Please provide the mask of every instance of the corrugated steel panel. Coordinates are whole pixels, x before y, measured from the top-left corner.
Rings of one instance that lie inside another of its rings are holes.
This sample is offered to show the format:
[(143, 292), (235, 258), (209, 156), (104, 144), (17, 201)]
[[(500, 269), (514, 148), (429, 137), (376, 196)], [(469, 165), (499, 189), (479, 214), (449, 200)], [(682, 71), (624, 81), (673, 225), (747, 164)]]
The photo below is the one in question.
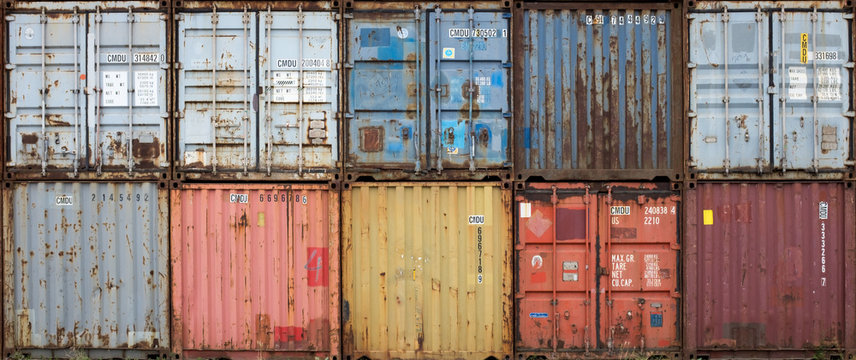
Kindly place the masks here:
[[(269, 176), (302, 179), (324, 179), (332, 177), (338, 166), (338, 40), (338, 27), (333, 11), (271, 11), (257, 6), (240, 9), (234, 6), (213, 12), (211, 6), (179, 12), (178, 17), (178, 60), (181, 66), (178, 72), (177, 87), (178, 110), (181, 117), (178, 123), (178, 168), (189, 177), (263, 178)], [(210, 40), (216, 35), (216, 44)]]
[(680, 53), (675, 51), (680, 45), (680, 11), (675, 11), (671, 4), (631, 5), (617, 9), (613, 6), (568, 4), (547, 7), (528, 6), (518, 13), (521, 20), (515, 23), (517, 33), (521, 34), (515, 48), (519, 55), (515, 64), (517, 77), (515, 121), (517, 130), (515, 144), (515, 169), (518, 181), (534, 176), (558, 180), (566, 178), (604, 180), (620, 178), (652, 179), (659, 175), (678, 180), (682, 171), (682, 127), (678, 119), (681, 102), (674, 100), (681, 91), (680, 72)]
[(122, 12), (83, 5), (80, 9), (63, 2), (22, 3), (14, 2), (7, 11), (7, 45), (4, 49), (8, 72), (5, 108), (10, 138), (6, 167), (20, 178), (83, 173), (85, 178), (107, 177), (115, 179), (159, 176), (168, 170), (167, 143), (169, 137), (167, 83), (168, 24), (166, 14), (147, 2), (129, 2)]
[(788, 357), (856, 350), (856, 292), (854, 288), (856, 269), (856, 233), (854, 229), (856, 198), (852, 184), (814, 182), (810, 183), (700, 183), (686, 193), (686, 306), (685, 335), (686, 351), (691, 354), (709, 354), (731, 357), (734, 351), (744, 351), (756, 358), (766, 352), (776, 352)]
[(854, 113), (851, 91), (853, 80), (853, 51), (851, 47), (852, 30), (849, 17), (853, 16), (852, 8), (834, 7), (828, 4), (819, 9), (814, 8), (815, 3), (793, 4), (797, 8), (783, 8), (781, 2), (755, 2), (757, 8), (745, 9), (734, 3), (718, 3), (714, 6), (705, 2), (703, 12), (691, 13), (689, 22), (690, 136), (690, 166), (699, 178), (728, 178), (731, 173), (754, 173), (764, 178), (779, 178), (784, 176), (770, 172), (801, 171), (804, 178), (823, 171), (825, 178), (841, 177), (853, 168), (852, 132), (851, 123)]
[(186, 185), (172, 191), (172, 268), (174, 352), (185, 357), (257, 357), (260, 352), (273, 356), (313, 356), (332, 358), (339, 355), (339, 191), (327, 185), (256, 185), (210, 184), (206, 185)]
[(351, 172), (359, 172), (379, 168), (420, 172), (432, 170), (468, 170), (505, 168), (509, 166), (510, 155), (508, 145), (510, 108), (509, 13), (475, 3), (470, 9), (430, 3), (411, 3), (401, 6), (388, 5), (378, 8), (353, 10), (353, 16), (347, 23), (347, 81), (348, 103), (346, 108), (347, 124), (347, 166)]
[(462, 359), (509, 358), (512, 350), (512, 334), (511, 193), (498, 183), (391, 183), (353, 183), (343, 192), (343, 351), (350, 359), (365, 356), (375, 359), (455, 358)]
[(55, 356), (54, 349), (95, 349), (114, 350), (113, 357), (140, 356), (136, 351), (165, 351), (169, 348), (167, 219), (168, 213), (167, 193), (163, 183), (94, 183), (90, 182), (58, 183), (15, 183), (4, 193), (6, 206), (4, 216), (4, 318), (3, 331), (6, 348), (26, 352), (36, 356)]
[(517, 264), (516, 353), (525, 356), (544, 356), (555, 352), (564, 357), (613, 357), (632, 358), (657, 354), (670, 357), (680, 351), (680, 265), (678, 223), (681, 210), (678, 193), (652, 184), (609, 184), (604, 189), (594, 190), (583, 184), (543, 183), (528, 185), (515, 196), (517, 212)]

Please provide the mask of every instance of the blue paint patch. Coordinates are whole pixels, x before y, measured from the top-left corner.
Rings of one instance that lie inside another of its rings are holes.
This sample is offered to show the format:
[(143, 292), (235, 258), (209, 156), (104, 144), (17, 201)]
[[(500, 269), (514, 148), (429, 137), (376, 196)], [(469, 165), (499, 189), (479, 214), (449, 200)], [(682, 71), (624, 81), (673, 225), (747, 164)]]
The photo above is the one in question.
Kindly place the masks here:
[(504, 82), (503, 83), (504, 72), (502, 71), (494, 71), (491, 75), (491, 82), (492, 86), (501, 87), (503, 86)]
[(529, 127), (525, 127), (524, 129), (523, 127), (523, 147), (526, 149), (530, 149), (530, 129)]
[(533, 312), (529, 314), (530, 319), (531, 318), (548, 318), (548, 314), (546, 313), (539, 313)]
[(441, 126), (443, 133), (442, 138), (442, 143), (446, 148), (451, 147), (463, 149), (467, 149), (467, 141), (466, 137), (467, 131), (466, 122), (458, 122), (458, 120), (445, 120), (441, 122)]
[(360, 34), (360, 45), (363, 47), (382, 47), (389, 46), (390, 42), (390, 33), (389, 29), (385, 28), (362, 28)]
[(403, 143), (398, 141), (391, 141), (387, 143), (386, 147), (386, 151), (390, 152), (395, 153), (401, 152), (403, 149)]
[(650, 316), (650, 327), (662, 327), (663, 325), (663, 315), (661, 314), (652, 313)]

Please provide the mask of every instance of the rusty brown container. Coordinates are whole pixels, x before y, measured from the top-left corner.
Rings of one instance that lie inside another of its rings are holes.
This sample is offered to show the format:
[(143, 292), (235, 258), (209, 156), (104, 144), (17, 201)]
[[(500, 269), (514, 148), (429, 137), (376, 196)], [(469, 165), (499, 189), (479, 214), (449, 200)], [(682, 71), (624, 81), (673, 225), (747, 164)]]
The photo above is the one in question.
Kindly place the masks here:
[(680, 352), (680, 261), (679, 232), (680, 196), (666, 184), (640, 183), (614, 183), (593, 187), (580, 183), (535, 183), (519, 186), (515, 194), (517, 270), (516, 277), (516, 352), (519, 359), (531, 356), (546, 356), (556, 358), (632, 358), (656, 355), (672, 357)]
[(814, 358), (831, 356), (852, 357), (856, 348), (856, 237), (854, 233), (854, 209), (856, 201), (852, 183), (803, 182), (799, 183), (699, 183), (686, 191), (686, 236), (685, 240), (686, 300), (684, 329), (685, 351), (689, 358), (714, 357)]
[(631, 180), (680, 179), (683, 170), (682, 72), (681, 36), (683, 25), (681, 7), (674, 2), (535, 2), (519, 1), (514, 6), (513, 33), (514, 155), (515, 180)]
[(347, 184), (343, 194), (343, 260), (342, 264), (343, 318), (343, 351), (345, 359), (356, 360), (364, 356), (373, 359), (510, 359), (512, 352), (512, 309), (511, 188), (506, 184), (495, 182), (386, 182)]
[(287, 185), (217, 184), (185, 184), (172, 189), (171, 198), (173, 215), (171, 221), (172, 306), (173, 352), (187, 358), (317, 358), (339, 358), (339, 191), (334, 185), (318, 184)]

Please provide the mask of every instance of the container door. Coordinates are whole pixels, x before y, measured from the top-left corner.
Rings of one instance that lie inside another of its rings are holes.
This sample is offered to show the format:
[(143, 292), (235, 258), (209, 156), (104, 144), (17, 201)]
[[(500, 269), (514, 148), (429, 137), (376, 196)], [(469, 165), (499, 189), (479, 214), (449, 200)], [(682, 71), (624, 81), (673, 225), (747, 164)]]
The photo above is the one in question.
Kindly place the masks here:
[(166, 123), (168, 116), (166, 98), (166, 20), (156, 13), (106, 13), (88, 15), (89, 27), (87, 47), (87, 72), (90, 85), (101, 90), (89, 93), (88, 108), (88, 142), (90, 146), (89, 166), (99, 169), (124, 169), (131, 171), (138, 169), (150, 169), (168, 166), (166, 149), (167, 133)]
[(679, 347), (679, 301), (677, 297), (680, 282), (678, 270), (679, 259), (677, 227), (679, 211), (677, 197), (668, 192), (618, 190), (605, 194), (601, 194), (599, 248), (600, 262), (606, 268), (600, 280), (600, 290), (603, 294), (600, 306), (601, 332), (600, 337), (611, 350), (631, 349), (640, 351)]
[[(850, 126), (853, 114), (850, 90), (853, 79), (850, 43), (851, 37), (849, 22), (841, 12), (783, 12), (772, 12), (772, 45), (774, 73), (774, 86), (779, 89), (774, 96), (772, 121), (775, 129), (773, 136), (776, 163), (787, 170), (794, 169), (814, 171), (831, 170), (841, 170), (850, 156)], [(844, 66), (849, 63), (849, 69)]]
[(178, 132), (180, 165), (188, 170), (221, 171), (239, 171), (254, 168), (257, 162), (256, 124), (258, 119), (253, 96), (257, 87), (256, 62), (257, 17), (251, 13), (231, 12), (215, 13), (190, 13), (180, 14), (178, 23), (179, 35), (178, 43), (180, 68), (177, 79), (179, 120)]
[(573, 194), (563, 189), (551, 194), (549, 190), (529, 191), (516, 197), (519, 208), (517, 245), (517, 325), (517, 349), (521, 351), (532, 350), (536, 351), (587, 350), (596, 346), (596, 318), (590, 289), (595, 289), (594, 276), (596, 260), (593, 252), (596, 235), (596, 203), (594, 196), (577, 190)]
[(338, 142), (336, 116), (338, 105), (338, 74), (336, 67), (338, 53), (337, 28), (332, 12), (260, 12), (260, 38), (259, 69), (264, 92), (261, 98), (259, 131), (260, 143), (260, 165), (269, 173), (272, 169), (286, 169), (299, 172), (328, 169), (333, 168), (338, 157)]
[(508, 126), (510, 115), (508, 83), (509, 75), (509, 42), (508, 38), (509, 16), (498, 12), (443, 12), (438, 9), (429, 15), (429, 37), (434, 39), (428, 43), (429, 58), (430, 88), (434, 90), (429, 96), (431, 120), (429, 131), (435, 135), (430, 151), (432, 162), (438, 169), (449, 168), (490, 168), (501, 167), (508, 159)]
[(83, 164), (86, 154), (84, 98), (85, 76), (85, 54), (81, 49), (86, 42), (83, 16), (67, 14), (27, 15), (17, 13), (8, 24), (9, 29), (7, 68), (11, 68), (8, 73), (8, 96), (5, 115), (9, 123), (7, 166), (34, 169), (75, 169)]
[(349, 22), (348, 53), (348, 92), (347, 126), (349, 131), (347, 152), (349, 165), (356, 167), (388, 167), (421, 170), (425, 163), (426, 130), (425, 126), (427, 86), (424, 64), (425, 14), (420, 12), (405, 13), (354, 13), (354, 19)]
[(770, 143), (769, 98), (767, 94), (769, 67), (769, 17), (763, 12), (722, 12), (717, 13), (691, 14), (689, 37), (690, 55), (690, 114), (692, 123), (691, 130), (691, 158), (696, 168), (705, 171), (721, 172), (736, 171), (769, 171), (771, 165)]

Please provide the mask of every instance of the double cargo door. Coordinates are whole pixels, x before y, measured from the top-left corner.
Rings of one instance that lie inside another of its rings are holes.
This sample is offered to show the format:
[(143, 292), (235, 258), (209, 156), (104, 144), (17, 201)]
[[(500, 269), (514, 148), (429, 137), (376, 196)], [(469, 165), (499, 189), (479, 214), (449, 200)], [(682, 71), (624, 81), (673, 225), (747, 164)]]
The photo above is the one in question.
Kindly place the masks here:
[(180, 171), (203, 172), (254, 172), (325, 173), (335, 168), (338, 157), (338, 142), (336, 116), (338, 105), (338, 32), (334, 13), (327, 11), (216, 11), (178, 14), (178, 56), (179, 66), (177, 82), (178, 120), (178, 166)]
[(689, 51), (691, 143), (692, 165), (702, 172), (761, 172), (798, 170), (814, 172), (843, 171), (852, 164), (853, 156), (850, 149), (852, 132), (851, 123), (854, 115), (850, 90), (853, 82), (853, 64), (851, 44), (850, 15), (840, 12), (824, 10), (789, 11), (785, 9), (728, 10), (724, 8), (713, 12), (691, 14), (689, 24)]
[(607, 351), (621, 353), (655, 350), (668, 351), (679, 347), (679, 271), (678, 216), (680, 212), (678, 196), (668, 191), (653, 191), (649, 189), (616, 187), (598, 193), (590, 192), (584, 187), (543, 187), (539, 189), (528, 189), (516, 195), (518, 228), (516, 243), (517, 261), (516, 311), (517, 319), (516, 349), (522, 353)]
[(348, 104), (346, 108), (347, 144), (347, 166), (354, 168), (387, 168), (420, 171), (451, 169), (479, 169), (505, 167), (508, 161), (508, 138), (510, 111), (508, 82), (510, 75), (508, 28), (511, 14), (494, 11), (448, 10), (438, 8), (396, 12), (354, 12), (347, 25), (348, 37), (347, 54)]
[(16, 14), (7, 16), (9, 38), (6, 51), (8, 78), (8, 94), (5, 113), (10, 139), (8, 146), (7, 166), (14, 170), (79, 172), (83, 170), (108, 171), (156, 171), (168, 166), (166, 143), (167, 136), (166, 59), (166, 19), (162, 13), (148, 12), (135, 13), (130, 11), (121, 13), (62, 13)]

